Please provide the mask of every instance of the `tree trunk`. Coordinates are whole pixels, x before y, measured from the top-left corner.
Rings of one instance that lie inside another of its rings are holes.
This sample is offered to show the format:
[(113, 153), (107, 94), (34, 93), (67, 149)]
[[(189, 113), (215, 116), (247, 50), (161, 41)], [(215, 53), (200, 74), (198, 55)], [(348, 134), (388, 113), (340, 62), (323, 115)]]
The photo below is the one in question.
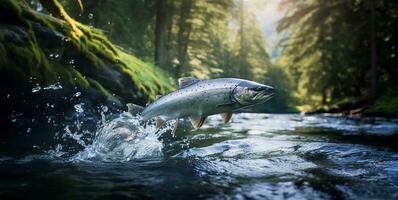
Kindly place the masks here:
[(248, 78), (247, 71), (248, 73), (248, 70), (245, 65), (244, 67), (245, 52), (245, 47), (244, 26), (244, 4), (243, 0), (240, 0), (239, 3), (239, 16), (240, 14), (239, 21), (240, 25), (239, 34), (240, 38), (239, 39), (239, 60), (238, 65), (239, 73), (242, 78)]
[(372, 104), (374, 103), (377, 97), (378, 91), (378, 70), (377, 61), (376, 42), (376, 38), (375, 11), (375, 0), (370, 0), (370, 26), (371, 36), (370, 40), (371, 44), (371, 84), (369, 98), (369, 103)]
[(179, 64), (177, 65), (175, 75), (177, 78), (181, 76), (182, 72), (186, 65), (187, 59), (187, 53), (189, 38), (191, 29), (191, 25), (192, 24), (187, 21), (189, 19), (190, 15), (190, 11), (192, 7), (192, 1), (194, 0), (182, 0), (180, 14), (179, 26), (178, 39), (178, 58)]
[(323, 87), (321, 92), (322, 96), (322, 102), (321, 100), (322, 104), (322, 105), (326, 105), (327, 94), (326, 93), (326, 87)]
[(168, 52), (167, 48), (168, 30), (168, 21), (169, 16), (167, 4), (167, 0), (157, 0), (156, 3), (156, 20), (155, 41), (155, 47), (154, 58), (155, 64), (161, 67), (162, 68), (167, 68), (167, 64)]
[(167, 59), (167, 68), (169, 72), (173, 72), (173, 65), (172, 60), (174, 57), (174, 55), (172, 55), (172, 51), (174, 46), (173, 44), (174, 40), (173, 29), (174, 21), (173, 23), (173, 18), (175, 14), (175, 4), (174, 2), (170, 2), (167, 9), (168, 9), (167, 28), (167, 40), (166, 44), (167, 56), (166, 61)]

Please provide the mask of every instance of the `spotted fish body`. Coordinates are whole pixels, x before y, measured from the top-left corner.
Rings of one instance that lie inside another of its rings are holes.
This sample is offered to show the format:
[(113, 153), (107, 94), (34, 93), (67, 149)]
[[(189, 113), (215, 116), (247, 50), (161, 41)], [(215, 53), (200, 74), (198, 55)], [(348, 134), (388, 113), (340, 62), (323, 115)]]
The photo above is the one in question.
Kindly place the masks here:
[(173, 92), (161, 97), (144, 109), (141, 115), (144, 121), (154, 117), (160, 117), (166, 120), (186, 117), (195, 116), (207, 116), (220, 113), (229, 112), (238, 105), (234, 103), (231, 94), (232, 91), (240, 81), (239, 79), (234, 79), (223, 78), (219, 79), (216, 79), (200, 81), (179, 89)]
[(192, 124), (195, 128), (199, 128), (203, 123), (207, 116), (218, 114), (223, 114), (224, 121), (228, 122), (232, 112), (235, 110), (265, 101), (272, 97), (273, 93), (273, 88), (268, 86), (241, 79), (229, 78), (223, 78), (207, 80), (200, 80), (190, 77), (189, 77), (179, 79), (180, 87), (179, 89), (166, 95), (159, 97), (140, 112), (141, 118), (143, 121), (147, 121), (153, 118), (159, 119), (161, 123), (168, 120), (189, 117), (191, 118)]

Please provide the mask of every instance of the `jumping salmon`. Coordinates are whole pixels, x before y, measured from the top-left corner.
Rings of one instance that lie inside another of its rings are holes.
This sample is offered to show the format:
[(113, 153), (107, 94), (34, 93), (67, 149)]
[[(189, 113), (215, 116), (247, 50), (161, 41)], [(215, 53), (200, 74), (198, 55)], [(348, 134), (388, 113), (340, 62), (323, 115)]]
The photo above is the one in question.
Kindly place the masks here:
[(230, 120), (233, 111), (267, 101), (274, 95), (274, 89), (269, 86), (246, 80), (233, 78), (222, 78), (206, 80), (201, 80), (191, 77), (179, 78), (179, 89), (164, 96), (158, 96), (154, 102), (150, 104), (145, 108), (131, 103), (127, 104), (129, 112), (134, 115), (140, 113), (141, 120), (145, 122), (156, 117), (156, 126), (160, 127), (168, 120), (176, 119), (177, 121), (172, 132), (175, 132), (179, 118), (190, 117), (192, 126), (196, 129), (201, 127), (209, 115), (221, 114), (225, 124)]

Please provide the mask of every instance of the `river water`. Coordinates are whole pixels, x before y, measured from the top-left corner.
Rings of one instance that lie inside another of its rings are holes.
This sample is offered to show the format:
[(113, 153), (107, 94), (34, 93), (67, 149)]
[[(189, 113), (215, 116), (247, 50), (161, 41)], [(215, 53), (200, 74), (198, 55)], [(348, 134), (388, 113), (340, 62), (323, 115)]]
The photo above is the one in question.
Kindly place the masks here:
[(297, 114), (234, 114), (231, 123), (224, 125), (220, 116), (211, 116), (200, 130), (192, 130), (186, 121), (181, 123), (175, 136), (170, 135), (171, 123), (158, 131), (152, 124), (145, 127), (140, 126), (136, 118), (126, 113), (104, 117), (94, 132), (67, 126), (56, 138), (58, 143), (47, 148), (37, 147), (35, 151), (21, 155), (10, 155), (0, 154), (0, 199), (88, 199), (148, 199), (346, 199), (398, 199), (398, 120), (379, 118), (348, 118), (318, 115), (304, 116)]

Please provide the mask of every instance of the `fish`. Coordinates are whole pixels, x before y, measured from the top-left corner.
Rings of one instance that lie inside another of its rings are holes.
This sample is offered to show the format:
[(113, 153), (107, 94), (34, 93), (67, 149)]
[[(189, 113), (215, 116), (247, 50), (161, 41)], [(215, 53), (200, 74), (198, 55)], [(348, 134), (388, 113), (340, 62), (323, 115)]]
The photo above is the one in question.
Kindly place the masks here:
[(228, 123), (232, 117), (232, 113), (237, 110), (265, 102), (272, 98), (274, 94), (274, 88), (270, 86), (247, 80), (235, 78), (221, 78), (205, 80), (201, 80), (193, 77), (184, 77), (178, 79), (179, 89), (163, 96), (157, 96), (154, 102), (145, 107), (130, 103), (127, 105), (129, 114), (140, 116), (140, 120), (144, 123), (152, 119), (156, 119), (156, 127), (159, 128), (165, 124), (168, 120), (177, 120), (171, 133), (174, 135), (177, 128), (179, 119), (189, 117), (193, 128), (198, 129), (202, 127), (207, 117), (211, 115), (221, 114), (224, 123)]

